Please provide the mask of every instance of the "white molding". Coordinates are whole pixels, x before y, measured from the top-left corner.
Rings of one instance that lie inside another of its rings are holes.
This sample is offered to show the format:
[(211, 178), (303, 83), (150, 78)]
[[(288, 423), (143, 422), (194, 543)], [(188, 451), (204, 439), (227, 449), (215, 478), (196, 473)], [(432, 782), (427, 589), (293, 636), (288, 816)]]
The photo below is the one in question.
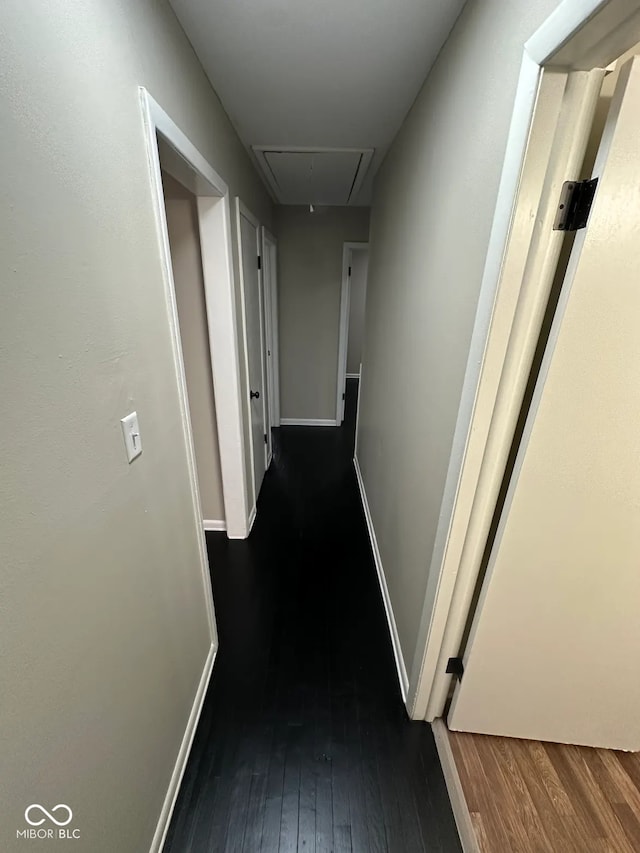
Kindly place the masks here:
[(362, 362), (360, 367), (361, 371), (358, 384), (358, 391), (356, 405), (356, 422), (355, 427), (354, 450), (354, 457), (357, 457), (358, 447), (359, 430), (360, 412), (360, 401), (363, 383), (362, 378), (364, 369)]
[(185, 169), (193, 175), (196, 194), (209, 337), (226, 520), (230, 529), (240, 533), (245, 529), (247, 508), (243, 420), (240, 393), (240, 370), (238, 356), (238, 335), (236, 322), (228, 186), (161, 107), (154, 100), (144, 88), (140, 86), (139, 93), (158, 234), (174, 356), (177, 371), (183, 428), (186, 436), (188, 461), (197, 523), (201, 540), (201, 556), (206, 573), (205, 586), (210, 586), (205, 546), (201, 526), (200, 502), (176, 302), (162, 182), (158, 137), (173, 151)]
[(227, 529), (226, 520), (209, 520), (205, 519), (203, 522), (203, 529), (206, 531), (226, 531)]
[[(519, 189), (544, 69), (553, 69), (556, 75), (567, 80), (570, 71), (603, 67), (640, 40), (640, 6), (625, 0), (564, 0), (526, 44), (524, 51), (471, 342), (429, 573), (429, 583), (419, 631), (417, 647), (411, 670), (411, 689), (408, 704), (412, 718), (432, 720), (443, 713), (450, 677), (444, 673), (441, 660), (446, 659), (450, 636), (454, 647), (459, 625), (465, 623), (469, 610), (468, 592), (474, 585), (478, 567), (463, 567), (460, 556), (467, 533), (476, 522), (477, 497), (481, 464), (488, 446), (488, 435), (505, 427), (499, 416), (493, 416), (498, 384), (492, 371), (487, 383), (486, 359), (496, 335), (504, 335), (504, 317), (499, 325), (493, 320), (517, 303), (523, 278), (501, 282), (504, 260), (511, 238)], [(520, 368), (524, 376), (530, 370), (526, 358), (521, 358)], [(523, 267), (531, 249), (526, 244), (523, 249)], [(433, 608), (427, 607), (427, 601), (434, 601)]]
[(210, 187), (213, 195), (224, 196), (229, 191), (226, 183), (187, 137), (144, 87), (138, 87), (143, 107), (143, 112), (148, 118), (148, 124), (170, 143), (171, 147), (186, 159), (191, 169), (200, 175)]
[(338, 425), (335, 419), (305, 419), (285, 418), (281, 418), (281, 426), (297, 426), (320, 427), (334, 427)]
[(347, 374), (348, 335), (350, 303), (350, 285), (349, 268), (351, 264), (351, 251), (356, 250), (366, 250), (370, 247), (368, 242), (348, 242), (343, 242), (341, 296), (340, 305), (338, 351), (338, 363), (336, 385), (336, 425), (341, 425), (344, 418), (344, 406), (345, 402), (342, 395), (345, 391), (345, 386)]
[[(250, 390), (249, 350), (249, 343), (247, 331), (247, 318), (245, 284), (242, 244), (241, 217), (245, 218), (255, 230), (256, 246), (255, 244), (256, 262), (262, 251), (261, 226), (258, 220), (244, 204), (238, 196), (235, 201), (239, 273), (240, 271), (240, 291), (242, 311), (242, 320), (244, 344), (244, 359), (248, 391)], [(263, 270), (258, 269), (258, 297), (259, 311), (261, 378), (262, 382), (261, 395), (264, 429), (270, 437), (270, 425), (268, 408), (266, 404), (267, 394), (267, 373), (265, 353), (265, 330)], [(253, 499), (254, 505), (258, 498), (259, 489), (255, 476), (255, 451), (253, 439), (250, 443), (251, 469), (251, 481), (253, 485)], [(250, 397), (247, 393), (245, 403), (245, 410), (251, 435), (253, 434)], [(270, 440), (267, 445), (260, 444), (264, 454), (265, 473), (268, 467), (269, 461)]]
[[(453, 596), (457, 566), (451, 566), (450, 572), (445, 571), (454, 517), (458, 504), (460, 483), (463, 473), (481, 376), (484, 356), (490, 332), (491, 319), (495, 310), (496, 291), (512, 220), (512, 213), (519, 184), (538, 92), (541, 69), (525, 54), (523, 58), (503, 167), (470, 346), (432, 554), (428, 574), (429, 579), (411, 674), (410, 710), (412, 717), (423, 718), (436, 673), (438, 659)], [(436, 585), (435, 596), (429, 585)], [(433, 601), (433, 608), (428, 607), (428, 601)]]
[(346, 378), (349, 379), (358, 379), (360, 378), (360, 374), (358, 373), (346, 373)]
[(254, 505), (249, 516), (248, 523), (248, 527), (249, 533), (252, 531), (257, 514), (257, 505)]
[(216, 649), (212, 643), (209, 649), (187, 724), (170, 781), (150, 848), (150, 853), (161, 853), (167, 835), (180, 786), (185, 770), (208, 688), (216, 657)]
[(372, 518), (358, 459), (355, 456), (353, 462), (372, 549), (381, 592), (387, 618), (401, 692), (404, 701), (406, 704), (409, 683), (390, 597)]
[(433, 734), (456, 824), (462, 848), (464, 853), (481, 853), (466, 800), (451, 746), (448, 730), (442, 718), (438, 718), (432, 722)]
[(267, 267), (267, 255), (269, 259), (268, 265), (269, 276), (264, 288), (264, 301), (265, 321), (267, 340), (271, 348), (271, 355), (267, 362), (268, 398), (270, 413), (270, 422), (272, 427), (280, 427), (280, 392), (279, 369), (278, 300), (277, 273), (277, 240), (263, 225), (261, 231), (263, 280), (266, 281), (265, 271)]
[[(204, 173), (206, 162), (166, 114), (141, 86), (139, 92), (148, 158), (149, 173), (158, 237), (169, 328), (176, 372), (181, 419), (186, 452), (194, 521), (196, 531), (200, 569), (210, 634), (211, 643), (217, 646), (217, 633), (213, 598), (204, 531), (201, 524), (202, 514), (195, 455), (195, 451), (180, 333), (175, 288), (164, 197), (158, 141), (160, 131), (171, 145), (182, 145), (184, 149), (177, 149), (185, 157), (190, 156), (199, 163), (200, 176), (208, 180)], [(211, 189), (215, 194), (217, 187), (211, 183)], [(209, 176), (217, 177), (211, 168)]]

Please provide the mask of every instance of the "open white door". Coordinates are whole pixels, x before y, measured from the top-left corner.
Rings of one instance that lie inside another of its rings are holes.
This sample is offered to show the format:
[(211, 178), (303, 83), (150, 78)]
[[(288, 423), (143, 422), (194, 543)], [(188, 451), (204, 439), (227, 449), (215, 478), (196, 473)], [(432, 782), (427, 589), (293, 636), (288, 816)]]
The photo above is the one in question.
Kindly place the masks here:
[(455, 691), (448, 722), (451, 729), (640, 751), (640, 408), (640, 59), (635, 58), (621, 71), (593, 174), (600, 179), (586, 230), (578, 231), (464, 657), (464, 673)]
[(265, 379), (265, 349), (264, 306), (260, 268), (260, 226), (250, 212), (237, 200), (237, 215), (240, 252), (242, 287), (242, 299), (244, 308), (246, 360), (249, 388), (249, 407), (251, 422), (251, 441), (254, 475), (254, 494), (257, 501), (267, 465), (268, 438), (270, 431), (268, 421), (267, 385)]
[[(264, 299), (266, 372), (269, 422), (272, 427), (280, 427), (279, 380), (278, 311), (277, 302), (277, 243), (274, 237), (262, 226), (262, 274)], [(272, 454), (271, 435), (269, 430), (268, 437), (268, 456), (270, 460)]]

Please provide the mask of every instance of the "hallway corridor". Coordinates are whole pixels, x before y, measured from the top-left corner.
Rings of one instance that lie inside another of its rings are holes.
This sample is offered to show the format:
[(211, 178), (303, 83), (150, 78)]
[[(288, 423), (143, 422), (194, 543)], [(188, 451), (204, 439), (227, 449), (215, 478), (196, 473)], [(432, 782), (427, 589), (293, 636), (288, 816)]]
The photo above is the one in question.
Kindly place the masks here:
[(336, 851), (411, 853), (461, 850), (430, 727), (409, 722), (401, 699), (386, 620), (352, 464), (357, 380), (349, 380), (346, 421), (342, 428), (283, 427), (275, 431), (274, 458), (263, 485), (255, 527), (248, 541), (229, 541), (223, 533), (207, 534), (220, 646), (211, 683), (167, 839), (165, 853), (217, 851)]

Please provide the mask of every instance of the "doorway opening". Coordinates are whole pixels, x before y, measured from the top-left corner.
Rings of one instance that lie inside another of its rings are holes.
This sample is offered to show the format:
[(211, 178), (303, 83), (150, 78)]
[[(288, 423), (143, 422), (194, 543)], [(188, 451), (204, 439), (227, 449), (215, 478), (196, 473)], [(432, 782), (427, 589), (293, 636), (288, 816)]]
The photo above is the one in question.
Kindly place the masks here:
[[(637, 551), (637, 439), (633, 425), (638, 418), (635, 372), (640, 311), (636, 288), (638, 207), (634, 192), (638, 184), (637, 117), (640, 111), (640, 61), (637, 42), (640, 20), (625, 21), (624, 34), (633, 46), (607, 66), (622, 27), (607, 35), (617, 5), (613, 1), (598, 33), (598, 50), (609, 50), (567, 72), (543, 68), (521, 179), (525, 195), (539, 182), (532, 228), (520, 247), (515, 229), (527, 206), (519, 194), (503, 263), (519, 290), (484, 454), (493, 469), (493, 491), (489, 494), (489, 466), (476, 487), (483, 493), (462, 552), (460, 570), (466, 574), (465, 607), (454, 613), (444, 636), (455, 640), (457, 677), (451, 704), (445, 711), (450, 733), (441, 719), (434, 722), (442, 761), (452, 767), (451, 800), (461, 799), (458, 824), (471, 849), (511, 849), (515, 835), (521, 849), (596, 849), (602, 842), (617, 850), (636, 850), (640, 831), (638, 818), (640, 758), (639, 743), (633, 663), (638, 644), (634, 603), (640, 593), (634, 555)], [(563, 185), (598, 180), (594, 201), (572, 235), (557, 228)], [(564, 53), (597, 43), (593, 32), (565, 40)], [(540, 131), (557, 85), (557, 99), (546, 149)], [(607, 645), (626, 648), (624, 657), (609, 653)], [(509, 268), (523, 251), (521, 269)], [(540, 177), (533, 178), (535, 158)]]
[(419, 642), (410, 677), (409, 709), (414, 718), (432, 721), (443, 714), (452, 680), (446, 669), (449, 659), (458, 656), (507, 461), (562, 246), (563, 234), (552, 230), (563, 182), (578, 178), (605, 69), (639, 40), (640, 14), (616, 0), (586, 6), (566, 1), (526, 43), (473, 335), (431, 565)]
[(343, 247), (342, 279), (338, 357), (337, 397), (336, 404), (336, 425), (340, 426), (344, 422), (347, 382), (357, 385), (359, 395), (364, 339), (369, 243), (345, 242)]
[(239, 253), (240, 291), (242, 310), (244, 341), (243, 356), (248, 385), (246, 405), (246, 417), (251, 464), (250, 495), (252, 506), (250, 512), (250, 529), (255, 518), (258, 499), (264, 478), (273, 457), (273, 428), (280, 425), (277, 299), (277, 242), (240, 199), (236, 198), (236, 222)]
[[(163, 169), (162, 174), (166, 216), (182, 352), (189, 403), (189, 408), (204, 530), (226, 530), (226, 524), (217, 426), (216, 409), (208, 331), (196, 199), (195, 195)], [(160, 160), (162, 165), (164, 144), (160, 144)]]
[[(246, 538), (249, 531), (249, 504), (246, 486), (240, 372), (231, 247), (229, 192), (226, 184), (195, 147), (145, 89), (140, 88), (140, 97), (148, 154), (174, 359), (195, 517), (198, 527), (202, 568), (206, 587), (210, 590), (203, 523), (208, 520), (220, 526), (223, 521), (229, 538)], [(217, 450), (209, 444), (199, 473), (189, 398), (189, 382), (197, 384), (200, 392), (204, 384), (211, 383), (204, 400), (197, 403), (198, 435), (217, 436)], [(174, 232), (174, 247), (181, 256), (178, 266), (200, 278), (200, 292), (175, 280), (172, 249), (162, 176), (164, 171), (173, 194), (184, 197), (171, 200), (171, 228)], [(207, 518), (203, 512), (198, 472), (207, 496), (219, 518)], [(188, 381), (180, 323), (190, 323), (188, 335), (189, 375)], [(207, 313), (196, 320), (193, 313), (197, 305)], [(199, 417), (206, 412), (207, 429), (201, 429)], [(178, 294), (192, 298), (182, 300), (182, 313), (178, 305)], [(197, 346), (191, 339), (197, 327)], [(182, 257), (184, 246), (177, 247), (182, 240), (188, 248)], [(219, 483), (213, 482), (219, 470)]]

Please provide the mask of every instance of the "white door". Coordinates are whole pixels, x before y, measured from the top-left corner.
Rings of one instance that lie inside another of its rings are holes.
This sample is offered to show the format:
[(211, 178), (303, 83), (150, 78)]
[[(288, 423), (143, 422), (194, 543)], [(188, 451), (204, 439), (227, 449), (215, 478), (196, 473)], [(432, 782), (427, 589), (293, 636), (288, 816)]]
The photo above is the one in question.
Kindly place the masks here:
[(265, 380), (264, 347), (265, 342), (262, 285), (259, 264), (260, 252), (259, 225), (252, 215), (238, 202), (237, 206), (241, 260), (242, 287), (245, 321), (247, 371), (249, 384), (249, 404), (251, 423), (252, 452), (254, 475), (254, 496), (257, 501), (267, 465), (267, 442), (269, 434), (267, 397)]
[[(262, 274), (264, 299), (266, 372), (269, 421), (272, 427), (280, 425), (279, 400), (279, 369), (278, 346), (277, 299), (277, 244), (274, 237), (263, 227), (262, 232)], [(268, 437), (268, 455), (270, 459), (272, 452), (270, 431)]]
[(640, 58), (626, 64), (620, 75), (593, 174), (600, 178), (587, 229), (577, 235), (464, 658), (464, 672), (455, 692), (448, 723), (451, 729), (640, 751)]

